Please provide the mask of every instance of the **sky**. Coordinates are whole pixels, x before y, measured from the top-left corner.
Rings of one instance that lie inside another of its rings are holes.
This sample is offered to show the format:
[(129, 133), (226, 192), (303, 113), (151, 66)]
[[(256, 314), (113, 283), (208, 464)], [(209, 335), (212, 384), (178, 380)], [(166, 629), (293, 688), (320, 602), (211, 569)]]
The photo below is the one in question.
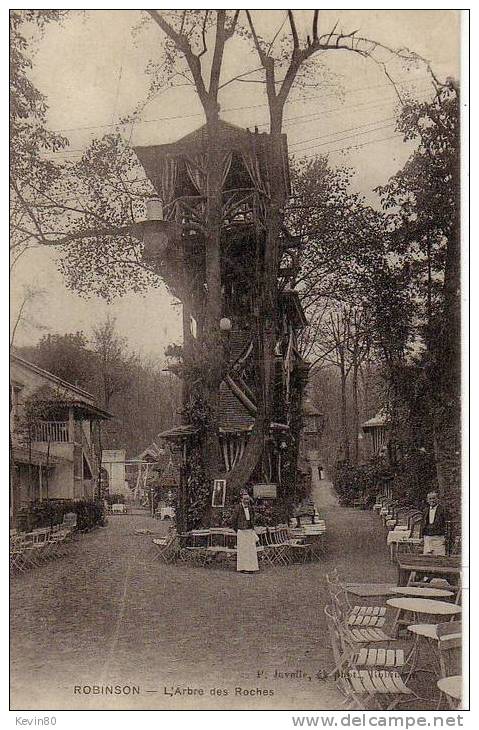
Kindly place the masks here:
[[(70, 139), (69, 156), (77, 155), (94, 138), (117, 128), (133, 145), (160, 144), (178, 139), (203, 123), (201, 108), (193, 90), (184, 84), (175, 89), (163, 89), (143, 109), (135, 125), (116, 126), (146, 99), (150, 79), (145, 72), (148, 62), (158, 57), (163, 33), (139, 10), (94, 10), (74, 12), (61, 24), (52, 24), (34, 46), (32, 78), (49, 103), (48, 123), (51, 129), (60, 130)], [(395, 131), (398, 98), (379, 67), (370, 61), (346, 52), (323, 53), (312, 69), (305, 88), (293, 88), (286, 110), (284, 127), (291, 155), (308, 157), (328, 153), (331, 166), (351, 166), (355, 172), (352, 185), (373, 204), (378, 200), (374, 190), (404, 165), (413, 148)], [(162, 286), (139, 295), (129, 293), (108, 305), (98, 298), (84, 299), (67, 290), (55, 262), (56, 252), (41, 246), (24, 255), (15, 268), (12, 280), (12, 319), (16, 317), (26, 286), (40, 289), (44, 293), (33, 300), (27, 323), (17, 329), (15, 345), (32, 344), (47, 332), (62, 333), (83, 330), (86, 334), (108, 314), (116, 317), (119, 334), (127, 338), (130, 349), (161, 360), (165, 346), (181, 340), (181, 310)], [(320, 32), (331, 31), (338, 20), (338, 29), (374, 39), (394, 48), (407, 47), (429, 60), (438, 78), (459, 77), (459, 15), (457, 11), (412, 10), (332, 11), (320, 11)], [(221, 116), (229, 122), (266, 131), (267, 113), (262, 84), (238, 82), (227, 85), (220, 94)], [(406, 70), (394, 62), (388, 67), (400, 90), (424, 98), (431, 94), (431, 84), (423, 67)], [(223, 81), (258, 67), (258, 61), (242, 40), (233, 40), (227, 45)], [(285, 20), (285, 11), (254, 11), (260, 34), (271, 38)], [(310, 21), (310, 11), (296, 11), (300, 34)], [(261, 76), (253, 74), (249, 79), (256, 82)]]

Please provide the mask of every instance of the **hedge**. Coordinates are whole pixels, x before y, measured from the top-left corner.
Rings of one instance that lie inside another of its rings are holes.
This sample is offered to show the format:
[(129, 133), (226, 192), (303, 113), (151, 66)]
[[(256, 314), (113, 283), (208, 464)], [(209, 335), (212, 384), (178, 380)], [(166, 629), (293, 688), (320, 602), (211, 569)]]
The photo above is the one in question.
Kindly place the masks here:
[(77, 514), (77, 529), (83, 531), (89, 530), (96, 526), (105, 526), (104, 505), (96, 500), (48, 500), (40, 502), (33, 502), (26, 508), (20, 511), (16, 520), (17, 528), (22, 531), (30, 531), (37, 528), (46, 527), (52, 527), (63, 522), (63, 517), (66, 513), (73, 512)]

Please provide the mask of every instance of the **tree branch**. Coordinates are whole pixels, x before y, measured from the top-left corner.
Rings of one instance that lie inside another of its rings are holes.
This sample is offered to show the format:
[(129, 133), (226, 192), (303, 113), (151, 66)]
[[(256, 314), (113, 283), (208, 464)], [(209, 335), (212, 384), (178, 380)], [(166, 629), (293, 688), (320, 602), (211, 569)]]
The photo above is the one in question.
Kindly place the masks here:
[(199, 58), (193, 52), (189, 42), (186, 36), (177, 32), (164, 18), (158, 10), (148, 9), (146, 11), (150, 16), (170, 39), (174, 42), (179, 51), (183, 53), (190, 69), (201, 101), (205, 110), (208, 100), (208, 96), (201, 71), (201, 63)]
[(293, 12), (290, 10), (288, 10), (288, 17), (291, 29), (293, 40), (293, 56), (295, 51), (299, 50), (299, 39), (295, 22)]
[(318, 39), (318, 28), (319, 14), (319, 10), (314, 10), (313, 23), (313, 42), (316, 42)]

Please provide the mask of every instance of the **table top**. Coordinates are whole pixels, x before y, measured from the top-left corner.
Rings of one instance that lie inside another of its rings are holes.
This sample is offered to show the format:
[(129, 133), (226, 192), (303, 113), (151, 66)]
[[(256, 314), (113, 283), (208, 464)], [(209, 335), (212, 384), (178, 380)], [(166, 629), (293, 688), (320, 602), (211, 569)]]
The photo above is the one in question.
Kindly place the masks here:
[(387, 600), (387, 604), (392, 607), (417, 613), (421, 613), (435, 615), (453, 615), (461, 613), (461, 607), (454, 604), (436, 600), (420, 598), (395, 598)]
[(437, 683), (438, 688), (443, 692), (447, 694), (455, 699), (460, 700), (462, 692), (462, 677), (459, 675), (456, 675), (447, 677), (438, 680)]
[(401, 570), (415, 570), (421, 572), (459, 574), (461, 571), (461, 556), (443, 556), (404, 554), (398, 556), (398, 565)]
[(356, 583), (348, 583), (344, 585), (347, 592), (361, 597), (379, 597), (393, 594), (393, 589), (397, 587), (393, 584), (387, 583), (366, 583), (362, 584)]
[(454, 596), (453, 592), (448, 590), (428, 587), (400, 586), (396, 586), (392, 589), (392, 593), (396, 593), (405, 596), (424, 598), (444, 598)]

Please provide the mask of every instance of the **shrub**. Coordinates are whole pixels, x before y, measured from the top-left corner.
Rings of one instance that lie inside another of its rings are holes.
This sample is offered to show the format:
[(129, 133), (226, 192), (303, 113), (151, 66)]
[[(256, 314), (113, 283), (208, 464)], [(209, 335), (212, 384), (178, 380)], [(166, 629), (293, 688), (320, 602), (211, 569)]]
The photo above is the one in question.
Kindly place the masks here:
[(125, 502), (125, 496), (122, 494), (111, 494), (107, 493), (104, 498), (106, 502), (110, 505), (115, 504), (124, 504)]
[(338, 462), (333, 473), (333, 485), (339, 497), (339, 503), (346, 506), (350, 506), (360, 500), (365, 506), (371, 504), (374, 500), (379, 489), (382, 481), (388, 475), (388, 470), (381, 461), (356, 466), (346, 462)]
[(46, 527), (52, 527), (63, 522), (63, 517), (66, 513), (73, 512), (77, 514), (77, 530), (89, 530), (96, 526), (105, 526), (104, 506), (101, 502), (93, 500), (48, 500), (40, 502), (33, 502), (26, 508), (20, 511), (17, 517), (17, 528), (22, 531), (30, 531), (37, 528)]

